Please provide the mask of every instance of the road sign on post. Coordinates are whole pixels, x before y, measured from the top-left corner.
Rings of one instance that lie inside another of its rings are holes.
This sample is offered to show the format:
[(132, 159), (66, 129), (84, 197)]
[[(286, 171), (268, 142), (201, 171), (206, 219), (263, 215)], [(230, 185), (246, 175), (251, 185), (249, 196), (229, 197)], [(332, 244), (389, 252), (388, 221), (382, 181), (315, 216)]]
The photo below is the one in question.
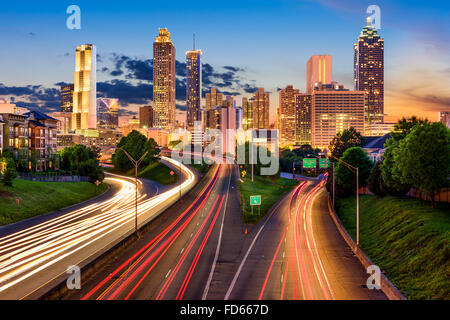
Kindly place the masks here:
[(310, 158), (304, 158), (303, 161), (303, 168), (316, 168), (317, 164), (317, 159), (313, 158), (312, 159)]
[(260, 195), (256, 195), (254, 196), (250, 196), (250, 205), (253, 206), (257, 205), (261, 205), (261, 197)]
[(329, 168), (330, 166), (330, 160), (328, 159), (320, 159), (319, 162), (319, 167), (322, 168)]

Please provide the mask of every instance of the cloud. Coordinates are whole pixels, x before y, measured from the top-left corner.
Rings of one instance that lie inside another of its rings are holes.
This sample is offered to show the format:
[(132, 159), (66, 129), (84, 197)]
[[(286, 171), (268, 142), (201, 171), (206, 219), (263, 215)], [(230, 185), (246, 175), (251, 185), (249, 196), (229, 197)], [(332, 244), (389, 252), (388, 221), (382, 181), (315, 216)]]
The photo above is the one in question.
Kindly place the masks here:
[(53, 88), (46, 88), (40, 85), (16, 86), (7, 86), (1, 83), (0, 84), (0, 96), (3, 96), (7, 98), (14, 98), (14, 102), (17, 106), (28, 108), (32, 110), (37, 110), (43, 112), (52, 112), (57, 111), (60, 107), (60, 93), (59, 89)]

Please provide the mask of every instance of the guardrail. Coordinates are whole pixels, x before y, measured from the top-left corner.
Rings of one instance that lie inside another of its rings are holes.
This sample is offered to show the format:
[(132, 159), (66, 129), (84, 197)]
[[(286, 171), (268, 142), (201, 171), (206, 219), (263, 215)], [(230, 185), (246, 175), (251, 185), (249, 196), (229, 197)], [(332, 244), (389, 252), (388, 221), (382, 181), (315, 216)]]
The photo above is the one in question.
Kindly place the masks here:
[[(364, 267), (366, 269), (374, 263), (371, 260), (355, 242), (349, 234), (343, 225), (332, 206), (331, 198), (332, 197), (328, 196), (328, 204), (329, 212), (339, 232), (348, 245)], [(386, 296), (391, 300), (407, 300), (402, 294), (389, 280), (384, 274), (381, 274), (380, 280), (381, 284), (381, 289)]]
[(51, 175), (39, 175), (24, 173), (19, 173), (18, 175), (18, 179), (31, 181), (46, 182), (89, 182), (89, 177), (80, 176), (72, 175), (61, 175), (57, 174)]

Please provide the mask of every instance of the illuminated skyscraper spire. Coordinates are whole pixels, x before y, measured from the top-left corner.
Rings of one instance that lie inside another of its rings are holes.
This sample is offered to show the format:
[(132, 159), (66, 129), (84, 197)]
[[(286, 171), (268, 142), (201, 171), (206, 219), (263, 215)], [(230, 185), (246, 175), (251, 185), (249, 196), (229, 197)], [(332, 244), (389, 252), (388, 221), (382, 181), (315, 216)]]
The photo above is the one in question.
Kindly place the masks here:
[(354, 44), (354, 78), (356, 91), (366, 91), (367, 99), (365, 114), (366, 123), (382, 123), (384, 119), (384, 39), (381, 38), (376, 29), (372, 25), (371, 17), (366, 19), (367, 25), (363, 28), (357, 43)]

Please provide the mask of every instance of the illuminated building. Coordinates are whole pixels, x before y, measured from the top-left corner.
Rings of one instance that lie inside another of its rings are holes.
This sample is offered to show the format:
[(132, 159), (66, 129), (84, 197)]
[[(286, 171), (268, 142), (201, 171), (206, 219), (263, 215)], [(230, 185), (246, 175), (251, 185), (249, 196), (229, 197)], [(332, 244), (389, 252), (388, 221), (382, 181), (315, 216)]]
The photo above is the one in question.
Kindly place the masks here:
[(296, 125), (296, 133), (295, 131), (296, 139), (296, 143), (302, 145), (307, 144), (311, 144), (311, 104), (312, 98), (311, 94), (300, 94), (296, 96), (296, 119), (295, 117)]
[(375, 28), (371, 24), (371, 18), (367, 18), (367, 24), (363, 29), (357, 43), (354, 44), (354, 71), (355, 91), (365, 91), (367, 94), (367, 103), (365, 113), (365, 119), (366, 123), (382, 123), (384, 118), (384, 39), (382, 39)]
[(72, 124), (72, 129), (74, 130), (95, 129), (97, 125), (96, 104), (96, 47), (91, 44), (85, 44), (87, 45), (78, 46), (76, 50), (76, 57), (74, 79), (73, 107)]
[(223, 97), (222, 93), (218, 92), (216, 88), (211, 88), (211, 89), (210, 93), (206, 93), (205, 99), (206, 107), (206, 111), (213, 109), (214, 109), (218, 106), (222, 106), (223, 104)]
[(73, 102), (74, 84), (68, 84), (66, 85), (62, 85), (61, 88), (61, 112), (65, 112), (72, 113), (73, 111)]
[(279, 93), (279, 124), (278, 124), (280, 133), (281, 145), (283, 146), (295, 143), (296, 137), (296, 111), (297, 107), (296, 102), (296, 98), (299, 94), (299, 89), (294, 89), (292, 85), (288, 85), (285, 89), (282, 89)]
[(175, 57), (175, 48), (170, 38), (170, 34), (166, 28), (159, 28), (159, 34), (156, 38), (153, 45), (153, 107), (154, 115), (153, 122), (153, 127), (158, 128), (163, 128), (173, 130), (175, 126), (175, 92), (176, 88)]
[(139, 118), (138, 120), (136, 116), (133, 116), (130, 120), (129, 118), (128, 124), (124, 125), (123, 126), (122, 128), (123, 136), (126, 136), (134, 130), (138, 131), (144, 134), (144, 136), (147, 129), (143, 128), (140, 128), (140, 123)]
[(390, 133), (390, 132), (394, 130), (395, 122), (385, 123), (387, 122), (383, 122), (381, 123), (365, 123), (364, 135), (367, 136), (383, 136)]
[(254, 94), (253, 99), (254, 99), (253, 104), (252, 119), (253, 117), (253, 129), (269, 129), (269, 118), (270, 100), (269, 93), (264, 92), (264, 88), (258, 88), (257, 92)]
[(14, 103), (10, 103), (6, 101), (8, 100), (2, 99), (0, 99), (0, 113), (6, 113), (17, 114), (21, 115), (30, 111), (28, 109), (16, 106)]
[(314, 55), (307, 61), (307, 80), (306, 93), (310, 94), (314, 89), (315, 84), (320, 82), (323, 83), (332, 83), (332, 55)]
[(118, 99), (106, 98), (98, 98), (97, 101), (97, 127), (103, 129), (114, 129), (118, 128), (119, 120), (119, 106)]
[(443, 123), (447, 128), (450, 128), (450, 111), (441, 111), (443, 112), (439, 112), (439, 122)]
[(144, 106), (139, 108), (139, 119), (140, 127), (143, 128), (149, 128), (153, 127), (153, 115), (154, 115), (152, 106), (148, 105), (149, 106)]
[(252, 98), (249, 99), (245, 97), (244, 96), (242, 100), (243, 120), (243, 129), (246, 130), (253, 129), (253, 103), (254, 99)]
[(50, 113), (49, 116), (57, 120), (58, 120), (57, 127), (57, 129), (58, 133), (62, 134), (66, 134), (70, 131), (72, 131), (72, 113), (70, 112), (53, 112), (55, 113)]
[(187, 128), (193, 129), (195, 121), (201, 121), (201, 111), (200, 107), (201, 103), (201, 94), (202, 90), (201, 83), (201, 58), (202, 52), (199, 50), (194, 50), (186, 52), (186, 66), (187, 70), (186, 77), (186, 94), (187, 116)]
[(311, 122), (312, 144), (313, 148), (327, 148), (336, 134), (352, 127), (363, 134), (364, 130), (364, 110), (366, 99), (366, 93), (363, 91), (350, 91), (333, 82), (330, 84), (323, 84), (319, 83), (315, 88), (311, 96)]

